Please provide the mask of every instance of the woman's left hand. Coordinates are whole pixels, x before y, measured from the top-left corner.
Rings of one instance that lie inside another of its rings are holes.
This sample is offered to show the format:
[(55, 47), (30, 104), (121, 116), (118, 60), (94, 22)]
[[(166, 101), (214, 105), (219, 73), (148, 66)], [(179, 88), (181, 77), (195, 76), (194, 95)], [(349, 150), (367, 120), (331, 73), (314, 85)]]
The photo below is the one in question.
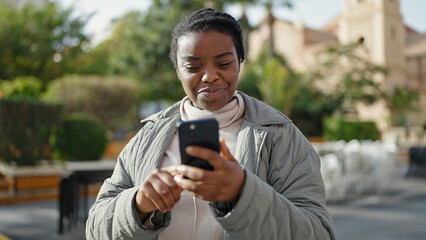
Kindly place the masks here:
[[(214, 202), (230, 202), (235, 201), (243, 185), (245, 179), (243, 170), (235, 158), (231, 154), (228, 149), (222, 136), (219, 140), (220, 148), (220, 154), (214, 151), (206, 148), (195, 146), (190, 146), (186, 148), (188, 154), (207, 161), (214, 167), (213, 171), (206, 170), (196, 167), (185, 165), (179, 165), (174, 168), (167, 170), (173, 175), (176, 182), (181, 189), (189, 191), (193, 195), (204, 200)], [(183, 176), (187, 177), (188, 179), (183, 178)]]

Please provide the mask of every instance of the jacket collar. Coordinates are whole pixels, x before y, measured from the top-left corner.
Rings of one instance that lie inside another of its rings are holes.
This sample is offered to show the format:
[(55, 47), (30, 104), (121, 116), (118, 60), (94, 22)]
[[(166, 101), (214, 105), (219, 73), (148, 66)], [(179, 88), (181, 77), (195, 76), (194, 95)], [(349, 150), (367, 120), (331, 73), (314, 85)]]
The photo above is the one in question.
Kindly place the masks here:
[(237, 91), (243, 97), (245, 104), (244, 119), (255, 124), (265, 126), (269, 125), (280, 124), (291, 123), (291, 120), (282, 113), (276, 109), (252, 97), (251, 97), (244, 93)]
[(171, 106), (157, 113), (153, 114), (142, 120), (141, 121), (142, 124), (145, 124), (146, 122), (150, 122), (159, 120), (164, 119), (170, 119), (179, 118), (180, 120), (180, 115), (179, 108), (181, 101), (178, 101)]
[[(265, 126), (269, 125), (291, 123), (291, 120), (282, 113), (274, 108), (254, 98), (249, 96), (243, 92), (237, 91), (243, 98), (245, 104), (244, 119), (255, 124)], [(164, 110), (150, 116), (142, 120), (141, 122), (144, 123), (152, 121), (172, 119), (179, 118), (180, 120), (180, 116), (179, 107), (182, 101), (178, 101), (168, 108)]]

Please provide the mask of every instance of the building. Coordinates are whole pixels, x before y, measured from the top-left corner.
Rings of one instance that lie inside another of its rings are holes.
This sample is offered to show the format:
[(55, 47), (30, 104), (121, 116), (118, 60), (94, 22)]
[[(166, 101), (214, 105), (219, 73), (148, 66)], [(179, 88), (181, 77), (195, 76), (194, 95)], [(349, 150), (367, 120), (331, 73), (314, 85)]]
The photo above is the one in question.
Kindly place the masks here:
[[(388, 71), (387, 77), (381, 80), (384, 91), (391, 93), (395, 87), (406, 87), (420, 92), (420, 100), (417, 104), (418, 111), (406, 115), (407, 124), (421, 126), (426, 124), (426, 34), (419, 33), (404, 24), (400, 11), (400, 0), (343, 0), (342, 13), (320, 29), (312, 29), (305, 26), (300, 22), (293, 23), (278, 19), (273, 23), (275, 48), (277, 52), (286, 57), (295, 69), (302, 71), (307, 70), (313, 62), (314, 55), (325, 48), (328, 44), (339, 43), (345, 44), (358, 41), (362, 41), (369, 50), (369, 58), (375, 63), (386, 67)], [(372, 106), (361, 105), (358, 107), (359, 117), (364, 120), (374, 120), (383, 131), (391, 125), (389, 120), (392, 113), (382, 101)], [(249, 58), (255, 58), (260, 52), (264, 43), (269, 38), (269, 29), (265, 18), (249, 36)]]

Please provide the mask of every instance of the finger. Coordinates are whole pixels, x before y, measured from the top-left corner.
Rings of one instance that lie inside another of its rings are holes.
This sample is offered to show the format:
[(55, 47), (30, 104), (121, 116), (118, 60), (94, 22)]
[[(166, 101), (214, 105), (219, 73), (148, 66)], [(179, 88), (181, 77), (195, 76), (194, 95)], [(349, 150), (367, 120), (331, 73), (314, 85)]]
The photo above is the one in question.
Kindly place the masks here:
[(203, 200), (210, 201), (220, 201), (221, 199), (222, 194), (216, 194), (221, 191), (218, 187), (213, 184), (207, 184), (203, 182), (193, 181), (189, 179), (186, 179), (181, 176), (174, 176), (175, 180), (180, 187), (181, 185), (181, 188), (186, 190), (192, 195)]
[(211, 176), (213, 173), (213, 171), (205, 170), (198, 167), (195, 167), (187, 165), (181, 165), (177, 168), (180, 174), (178, 175), (186, 177), (192, 180), (193, 181), (205, 181), (211, 178)]
[(170, 166), (162, 168), (162, 170), (167, 172), (172, 176), (178, 175), (181, 174), (178, 169), (178, 167), (181, 165), (173, 165), (171, 166)]
[(143, 196), (150, 200), (151, 202), (156, 208), (157, 209), (164, 213), (168, 210), (167, 209), (166, 206), (161, 197), (155, 189), (151, 182), (148, 181), (144, 183), (142, 187), (143, 189), (143, 193), (142, 191)]
[(225, 143), (225, 139), (222, 137), (219, 138), (220, 152), (220, 156), (227, 160), (237, 162), (235, 158), (233, 157)]
[(215, 170), (221, 167), (221, 162), (220, 160), (221, 158), (218, 152), (215, 151), (207, 148), (206, 148), (193, 145), (186, 147), (186, 152), (190, 155), (204, 160), (208, 162), (212, 165)]
[(194, 181), (190, 179), (186, 179), (182, 177), (184, 176), (176, 175), (178, 176), (174, 176), (174, 178), (176, 182), (183, 190), (188, 190), (186, 191), (193, 192), (199, 194), (203, 193), (204, 192), (203, 189), (205, 189), (207, 185), (202, 182), (198, 181)]
[[(175, 199), (174, 195), (166, 182), (162, 180), (168, 177), (166, 176), (171, 176), (167, 173), (161, 172), (161, 170), (156, 170), (156, 174), (154, 175), (153, 176), (150, 182), (157, 194), (160, 198), (161, 201), (157, 200), (157, 202), (159, 206), (159, 210), (163, 212), (172, 209), (175, 204)], [(165, 176), (160, 176), (162, 175), (167, 175)]]
[(170, 191), (170, 194), (172, 194), (174, 201), (173, 205), (178, 201), (179, 201), (181, 194), (182, 190), (176, 183), (172, 176), (166, 173), (164, 174), (159, 174), (158, 176), (161, 180), (161, 181), (167, 185), (168, 189), (163, 189), (162, 194), (163, 194), (167, 195)]
[(155, 210), (158, 209), (154, 203), (148, 197), (147, 198), (145, 193), (146, 189), (142, 187), (141, 187), (138, 192), (136, 196), (136, 205), (140, 213), (145, 214), (146, 214)]

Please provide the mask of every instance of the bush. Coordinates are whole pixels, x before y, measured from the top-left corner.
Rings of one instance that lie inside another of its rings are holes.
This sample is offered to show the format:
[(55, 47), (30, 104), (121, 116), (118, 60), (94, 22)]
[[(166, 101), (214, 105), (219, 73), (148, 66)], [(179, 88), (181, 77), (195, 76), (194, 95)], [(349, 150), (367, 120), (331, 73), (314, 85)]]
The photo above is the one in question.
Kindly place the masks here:
[(326, 116), (330, 116), (333, 112), (340, 104), (339, 102), (332, 98), (324, 94), (318, 90), (313, 87), (313, 84), (307, 84), (302, 86), (300, 90), (295, 97), (293, 106), (291, 114), (291, 119), (294, 123), (302, 132), (306, 136), (321, 136), (323, 132), (323, 120)]
[(16, 78), (12, 81), (5, 81), (0, 84), (0, 89), (2, 97), (12, 99), (39, 99), (42, 89), (42, 85), (41, 81), (34, 77), (29, 76), (20, 77)]
[(84, 113), (75, 113), (65, 117), (59, 129), (54, 142), (55, 150), (57, 150), (60, 157), (69, 160), (99, 160), (102, 156), (107, 142), (105, 130), (102, 127), (98, 119), (91, 115)]
[(67, 113), (79, 112), (83, 112), (91, 114), (97, 117), (101, 122), (104, 128), (110, 130), (115, 130), (119, 128), (132, 126), (133, 122), (136, 118), (137, 114), (137, 109), (139, 88), (138, 84), (134, 81), (127, 79), (116, 77), (86, 76), (69, 76), (54, 81), (49, 87), (44, 97), (45, 100), (56, 101), (62, 103)]
[(43, 103), (36, 100), (28, 100), (8, 99), (4, 98), (0, 100), (0, 157), (9, 163), (14, 162), (19, 166), (24, 165), (35, 165), (38, 160), (47, 160), (51, 158), (51, 148), (49, 145), (49, 139), (53, 133), (55, 128), (60, 122), (62, 110), (60, 105)]
[(354, 139), (363, 140), (377, 140), (379, 135), (379, 131), (375, 123), (371, 121), (346, 121), (341, 118), (333, 117), (328, 117), (323, 119), (323, 135), (326, 141), (333, 141), (342, 140), (349, 141)]

